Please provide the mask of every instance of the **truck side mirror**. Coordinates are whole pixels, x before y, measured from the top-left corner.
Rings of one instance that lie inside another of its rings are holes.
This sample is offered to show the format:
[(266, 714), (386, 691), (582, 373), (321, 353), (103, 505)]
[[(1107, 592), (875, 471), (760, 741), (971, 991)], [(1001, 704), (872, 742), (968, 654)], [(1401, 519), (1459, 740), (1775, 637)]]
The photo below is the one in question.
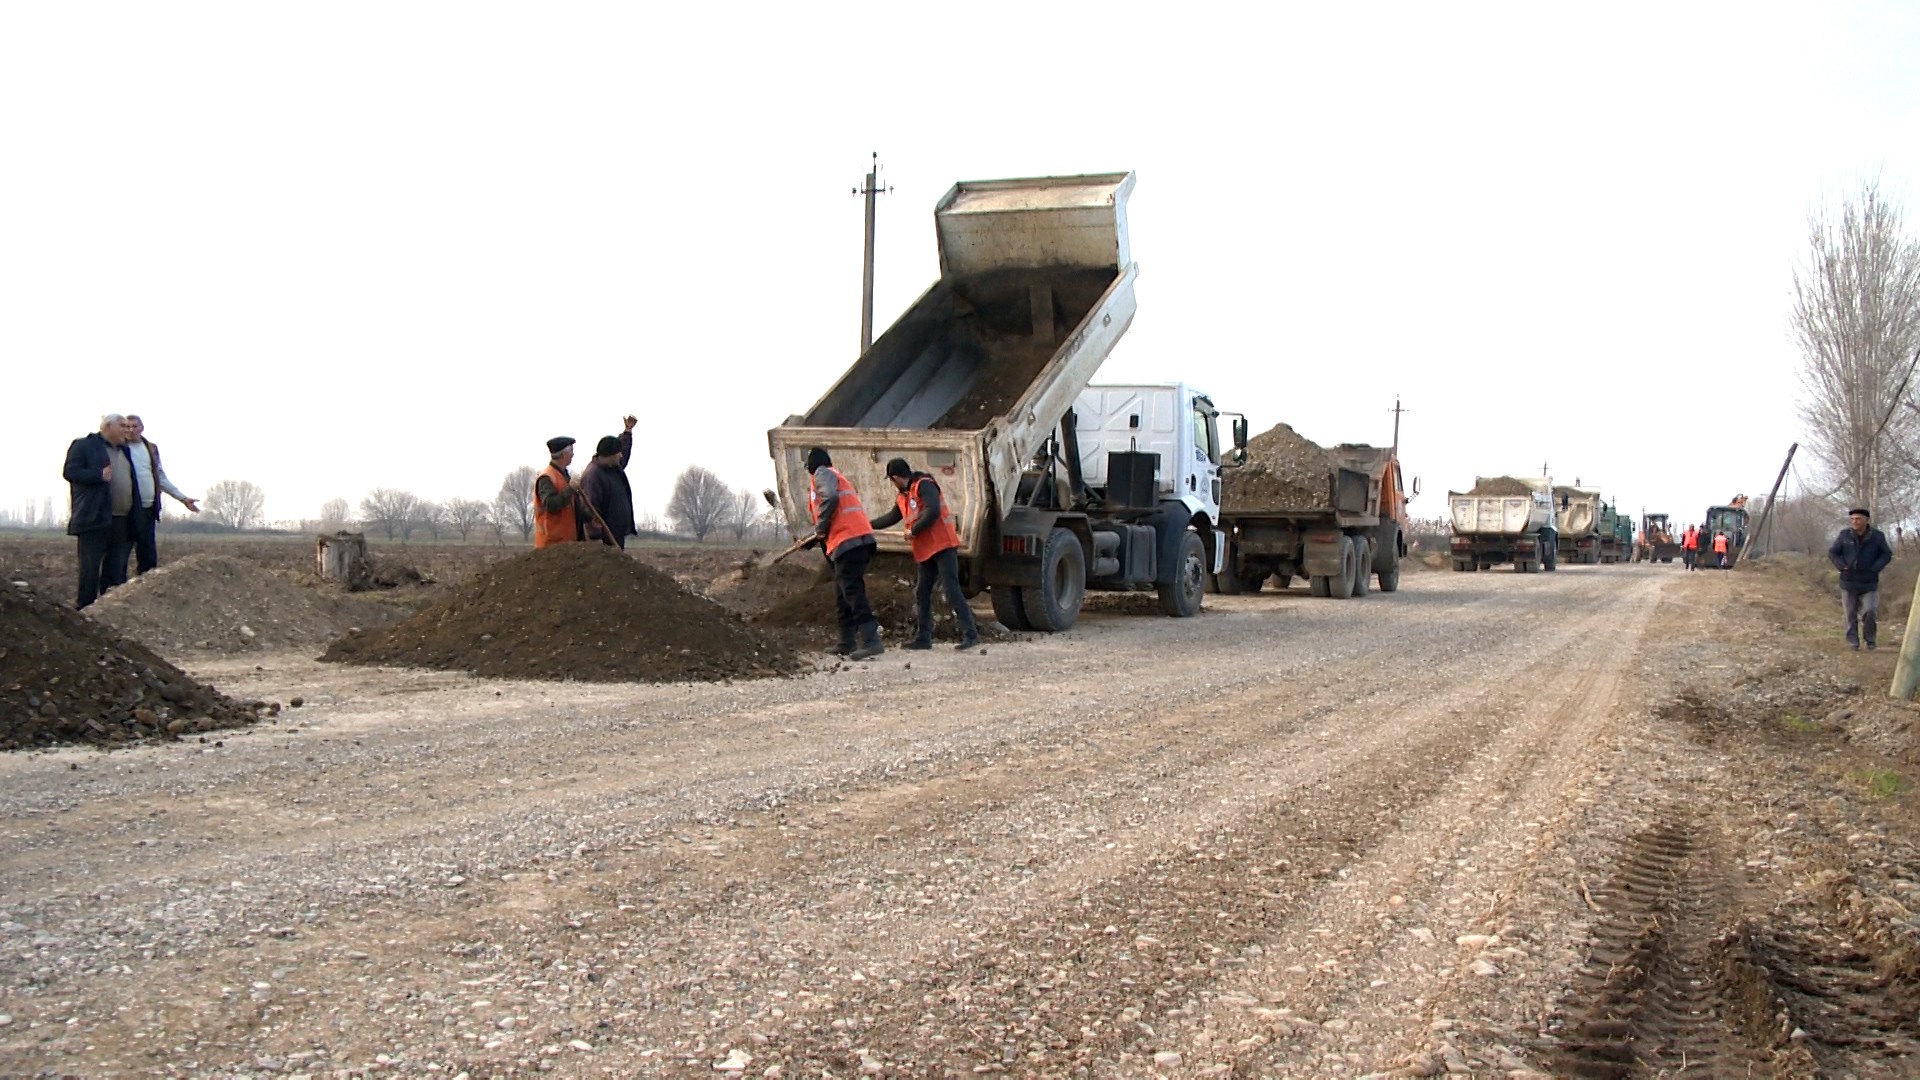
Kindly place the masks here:
[(1417, 475), (1413, 480), (1411, 488), (1411, 494), (1417, 496), (1421, 491), (1421, 479)]
[[(1246, 417), (1236, 417), (1232, 422), (1232, 432), (1233, 444), (1236, 450), (1244, 451), (1249, 441), (1249, 426)], [(1244, 459), (1244, 454), (1240, 455)]]

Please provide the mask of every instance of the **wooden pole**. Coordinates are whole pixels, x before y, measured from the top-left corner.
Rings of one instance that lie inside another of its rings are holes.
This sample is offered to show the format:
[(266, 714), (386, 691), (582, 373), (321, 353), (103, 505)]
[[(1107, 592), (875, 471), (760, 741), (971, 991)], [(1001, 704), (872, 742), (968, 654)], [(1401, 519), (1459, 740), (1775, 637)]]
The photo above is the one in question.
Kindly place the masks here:
[[(1920, 690), (1920, 617), (1920, 607), (1910, 607), (1890, 692), (1892, 699), (1905, 701), (1914, 699), (1916, 690)], [(1916, 579), (1913, 604), (1920, 605), (1920, 579)]]
[(1761, 532), (1765, 529), (1774, 508), (1775, 499), (1787, 473), (1794, 455), (1797, 450), (1797, 443), (1793, 443), (1790, 447), (1782, 466), (1770, 491), (1759, 522), (1755, 528), (1748, 530), (1746, 538), (1736, 559), (1736, 563), (1744, 561), (1748, 552)]

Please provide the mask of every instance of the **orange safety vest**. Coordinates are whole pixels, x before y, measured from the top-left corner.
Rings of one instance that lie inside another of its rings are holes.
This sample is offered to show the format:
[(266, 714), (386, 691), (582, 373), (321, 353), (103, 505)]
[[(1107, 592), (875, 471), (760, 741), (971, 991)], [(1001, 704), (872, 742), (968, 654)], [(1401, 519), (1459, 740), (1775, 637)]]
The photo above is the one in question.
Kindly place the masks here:
[[(950, 505), (941, 493), (939, 497), (940, 511), (937, 520), (926, 529), (918, 533), (909, 532), (912, 554), (916, 562), (925, 562), (944, 551), (959, 547), (960, 542)], [(922, 481), (931, 482), (931, 478), (922, 474), (912, 477), (906, 491), (898, 494), (897, 503), (904, 527), (910, 530), (919, 519), (922, 509), (918, 496)]]
[[(830, 466), (821, 466), (833, 475), (837, 483), (838, 499), (834, 521), (830, 523), (825, 548), (830, 555), (845, 541), (871, 534), (873, 530), (857, 492), (838, 470)], [(810, 516), (817, 526), (819, 517), (817, 471), (810, 480), (809, 501)]]
[(1728, 538), (1723, 532), (1715, 536), (1713, 542), (1713, 549), (1716, 554), (1725, 554), (1728, 550)]
[(1683, 550), (1697, 550), (1698, 546), (1698, 534), (1695, 529), (1689, 528), (1684, 535), (1682, 543)]
[[(535, 549), (547, 547), (551, 544), (576, 541), (580, 539), (575, 506), (570, 499), (565, 509), (555, 513), (545, 512), (536, 493), (533, 503), (534, 543)], [(570, 482), (565, 472), (556, 466), (550, 465), (541, 473), (551, 480), (557, 490), (564, 491), (570, 487)]]

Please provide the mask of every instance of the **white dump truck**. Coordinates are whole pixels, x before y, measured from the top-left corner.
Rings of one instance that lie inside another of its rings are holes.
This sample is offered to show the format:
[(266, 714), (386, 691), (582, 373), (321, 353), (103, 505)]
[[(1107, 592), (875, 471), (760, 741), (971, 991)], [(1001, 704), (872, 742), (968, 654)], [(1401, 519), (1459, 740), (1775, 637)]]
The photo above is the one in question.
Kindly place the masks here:
[(1557, 567), (1558, 539), (1551, 481), (1545, 478), (1479, 477), (1469, 493), (1449, 492), (1448, 505), (1453, 534), (1450, 548), (1455, 571), (1483, 570), (1510, 561), (1518, 572), (1551, 571)]
[[(955, 515), (964, 585), (970, 596), (988, 590), (997, 618), (1009, 628), (1058, 631), (1075, 624), (1086, 589), (1156, 590), (1165, 613), (1185, 617), (1199, 612), (1206, 579), (1219, 568), (1221, 546), (1216, 539), (1223, 455), (1218, 411), (1204, 393), (1182, 383), (1094, 387), (1090, 380), (1134, 318), (1136, 267), (1130, 254), (1125, 209), (1133, 173), (957, 183), (934, 209), (942, 277), (867, 349), (812, 408), (768, 432), (787, 523), (797, 535), (809, 530), (807, 450), (822, 447), (876, 516), (895, 496), (883, 470), (897, 456), (937, 479)], [(891, 529), (877, 537), (882, 551), (907, 552), (906, 538)], [(1234, 425), (1235, 447), (1246, 445), (1243, 420)]]

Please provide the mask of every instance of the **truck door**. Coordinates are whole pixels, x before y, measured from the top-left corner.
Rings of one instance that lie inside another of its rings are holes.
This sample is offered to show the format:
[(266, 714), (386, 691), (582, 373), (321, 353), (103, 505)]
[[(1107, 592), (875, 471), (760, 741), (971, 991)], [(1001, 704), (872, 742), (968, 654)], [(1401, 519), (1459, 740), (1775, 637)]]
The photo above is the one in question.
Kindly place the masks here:
[(1218, 435), (1218, 412), (1207, 398), (1195, 394), (1190, 404), (1191, 445), (1181, 492), (1191, 504), (1203, 510), (1211, 520), (1217, 520), (1221, 496), (1220, 459), (1220, 441)]

